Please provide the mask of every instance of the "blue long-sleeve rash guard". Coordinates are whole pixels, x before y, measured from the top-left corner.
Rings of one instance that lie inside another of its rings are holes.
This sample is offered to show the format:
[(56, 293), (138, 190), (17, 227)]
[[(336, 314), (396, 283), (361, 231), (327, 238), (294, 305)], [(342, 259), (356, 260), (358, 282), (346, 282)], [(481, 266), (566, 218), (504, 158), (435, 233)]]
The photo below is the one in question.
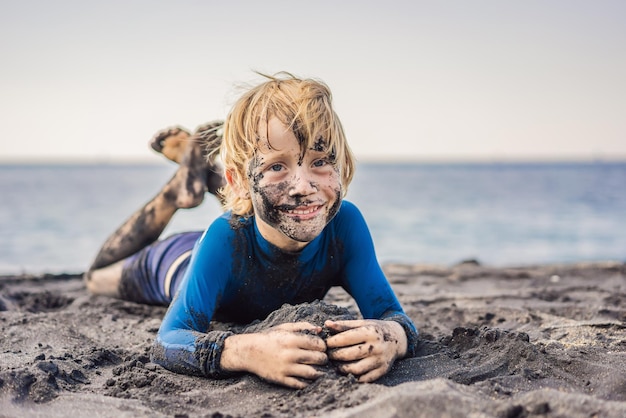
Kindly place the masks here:
[(407, 336), (408, 356), (414, 355), (417, 341), (417, 330), (400, 305), (377, 261), (370, 232), (358, 208), (350, 202), (343, 201), (340, 210), (319, 236), (298, 253), (285, 252), (264, 239), (258, 231), (254, 218), (239, 218), (227, 213), (215, 220), (195, 245), (190, 264), (160, 327), (152, 352), (152, 361), (174, 372), (219, 377), (224, 374), (219, 366), (224, 340), (233, 333), (208, 329), (212, 319), (233, 322), (246, 323), (263, 318), (286, 303), (295, 304), (322, 299), (332, 286), (342, 286), (356, 301), (364, 319), (392, 319), (401, 324)]

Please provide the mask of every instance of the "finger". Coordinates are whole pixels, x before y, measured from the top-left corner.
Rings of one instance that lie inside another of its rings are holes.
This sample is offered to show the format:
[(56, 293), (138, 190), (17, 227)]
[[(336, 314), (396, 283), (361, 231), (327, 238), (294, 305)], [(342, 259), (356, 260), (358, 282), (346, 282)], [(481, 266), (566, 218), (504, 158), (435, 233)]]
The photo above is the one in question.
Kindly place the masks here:
[(364, 326), (367, 324), (367, 320), (343, 320), (339, 321), (327, 320), (324, 324), (325, 326), (333, 331), (338, 332), (343, 332), (352, 329)]
[(384, 367), (380, 367), (369, 371), (358, 378), (358, 381), (362, 383), (368, 383), (373, 382), (381, 377), (387, 373), (388, 369)]
[(360, 344), (352, 346), (343, 348), (333, 349), (328, 351), (328, 356), (331, 360), (340, 361), (346, 361), (350, 362), (362, 359), (372, 355), (374, 351), (374, 346), (371, 344)]
[(289, 323), (285, 323), (277, 326), (273, 329), (278, 329), (286, 331), (296, 332), (309, 331), (313, 332), (318, 335), (322, 330), (322, 328), (318, 326), (311, 324), (312, 323), (301, 321), (303, 322)]
[(357, 361), (340, 364), (337, 366), (339, 371), (345, 374), (349, 373), (359, 377), (368, 373), (373, 370), (381, 367), (383, 363), (381, 360), (374, 357), (368, 357)]
[(323, 365), (327, 364), (328, 360), (328, 356), (325, 352), (311, 351), (303, 351), (300, 356), (295, 359), (295, 362), (300, 364), (315, 365)]
[(334, 335), (330, 337), (326, 340), (326, 345), (330, 348), (335, 348), (351, 346), (367, 342), (371, 333), (368, 328), (362, 327), (357, 328), (349, 329), (338, 334)]
[(276, 382), (285, 386), (296, 389), (303, 389), (307, 387), (311, 382), (307, 382), (293, 377), (285, 377), (285, 378)]
[(317, 336), (313, 335), (298, 335), (296, 341), (296, 346), (301, 349), (305, 350), (309, 350), (319, 352), (326, 352), (327, 348), (326, 342), (321, 338)]
[(324, 375), (324, 373), (309, 365), (300, 364), (296, 364), (289, 368), (288, 376), (300, 379), (314, 380)]

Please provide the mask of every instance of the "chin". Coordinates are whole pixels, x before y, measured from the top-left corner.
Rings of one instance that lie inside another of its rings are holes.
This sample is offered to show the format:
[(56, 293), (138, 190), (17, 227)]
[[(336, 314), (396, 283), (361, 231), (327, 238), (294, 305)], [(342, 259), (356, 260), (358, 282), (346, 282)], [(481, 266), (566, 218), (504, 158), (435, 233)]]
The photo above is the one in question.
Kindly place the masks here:
[(280, 229), (283, 234), (289, 238), (295, 241), (302, 243), (307, 243), (312, 241), (319, 236), (322, 232), (326, 225), (307, 225), (306, 222), (291, 222), (283, 226)]

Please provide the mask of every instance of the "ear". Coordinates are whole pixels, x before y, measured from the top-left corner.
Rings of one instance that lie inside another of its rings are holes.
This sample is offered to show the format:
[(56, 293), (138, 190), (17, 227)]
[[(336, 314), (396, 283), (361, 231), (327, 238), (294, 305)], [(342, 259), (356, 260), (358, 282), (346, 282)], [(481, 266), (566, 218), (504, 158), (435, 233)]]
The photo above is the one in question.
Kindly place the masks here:
[(248, 188), (247, 183), (243, 181), (239, 173), (232, 169), (227, 169), (225, 172), (225, 177), (227, 182), (236, 195), (240, 198), (244, 199), (248, 199), (250, 196)]

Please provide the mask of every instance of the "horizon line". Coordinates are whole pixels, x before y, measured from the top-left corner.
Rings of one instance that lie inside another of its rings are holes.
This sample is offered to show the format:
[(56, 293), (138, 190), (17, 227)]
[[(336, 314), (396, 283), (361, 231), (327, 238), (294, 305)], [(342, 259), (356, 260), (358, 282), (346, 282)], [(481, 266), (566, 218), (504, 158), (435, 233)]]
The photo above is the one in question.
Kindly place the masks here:
[[(603, 155), (586, 157), (578, 156), (520, 156), (516, 157), (508, 156), (452, 156), (446, 157), (424, 156), (420, 157), (412, 156), (385, 156), (375, 157), (371, 156), (355, 157), (356, 163), (387, 164), (397, 163), (402, 164), (487, 164), (509, 163), (513, 164), (534, 163), (626, 163), (626, 155), (609, 156)], [(0, 156), (0, 164), (5, 166), (12, 165), (127, 165), (131, 164), (142, 165), (159, 165), (164, 159), (143, 157), (117, 157), (113, 158), (107, 157), (52, 157), (8, 158)], [(169, 160), (164, 160), (170, 164), (176, 164)]]

